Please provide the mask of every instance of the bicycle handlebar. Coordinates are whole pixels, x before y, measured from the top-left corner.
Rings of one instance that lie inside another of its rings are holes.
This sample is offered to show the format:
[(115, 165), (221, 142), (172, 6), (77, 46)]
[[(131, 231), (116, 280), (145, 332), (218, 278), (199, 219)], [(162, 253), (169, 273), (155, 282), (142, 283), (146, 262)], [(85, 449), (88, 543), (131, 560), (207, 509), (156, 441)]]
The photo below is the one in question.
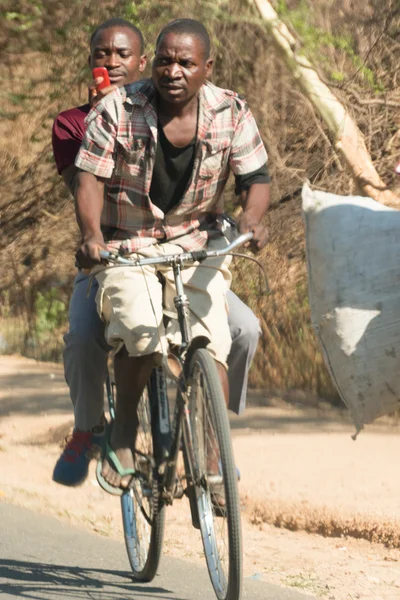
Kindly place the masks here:
[(108, 251), (100, 250), (100, 257), (114, 263), (135, 266), (142, 266), (154, 264), (164, 264), (173, 263), (174, 261), (181, 262), (200, 262), (208, 258), (217, 257), (231, 252), (236, 248), (251, 240), (253, 237), (253, 232), (248, 232), (238, 236), (237, 238), (226, 247), (220, 250), (201, 250), (155, 257), (132, 258), (126, 259), (118, 255)]

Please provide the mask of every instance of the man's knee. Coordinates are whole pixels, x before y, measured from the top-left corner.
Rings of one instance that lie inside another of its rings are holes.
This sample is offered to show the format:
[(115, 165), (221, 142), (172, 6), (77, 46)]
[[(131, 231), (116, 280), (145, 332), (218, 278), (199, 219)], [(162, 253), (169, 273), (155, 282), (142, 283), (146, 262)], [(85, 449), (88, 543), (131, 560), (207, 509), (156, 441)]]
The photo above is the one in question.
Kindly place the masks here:
[[(108, 350), (105, 346), (105, 342), (100, 343), (96, 337), (87, 335), (83, 331), (78, 334), (69, 333), (64, 336), (65, 346), (63, 354), (64, 370), (65, 378), (71, 390), (71, 397), (74, 403), (74, 398), (79, 395), (80, 391), (86, 396), (91, 397), (96, 395), (96, 390), (101, 390), (105, 379), (107, 370)], [(90, 381), (90, 393), (86, 388)], [(102, 396), (102, 391), (97, 395)]]
[(232, 345), (239, 346), (242, 348), (253, 348), (257, 346), (259, 338), (261, 332), (260, 327), (259, 320), (249, 308), (243, 316), (243, 319), (235, 330), (235, 334), (232, 338)]

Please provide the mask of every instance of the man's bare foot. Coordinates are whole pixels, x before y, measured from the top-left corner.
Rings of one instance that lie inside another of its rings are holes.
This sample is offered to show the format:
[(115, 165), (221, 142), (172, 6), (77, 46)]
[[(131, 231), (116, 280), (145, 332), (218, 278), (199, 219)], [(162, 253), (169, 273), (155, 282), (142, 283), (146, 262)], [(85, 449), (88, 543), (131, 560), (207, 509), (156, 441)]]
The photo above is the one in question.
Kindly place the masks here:
[[(143, 390), (150, 376), (154, 362), (154, 354), (137, 357), (130, 357), (124, 346), (115, 358), (114, 364), (117, 392), (116, 414), (112, 427), (111, 437), (109, 443), (121, 465), (122, 470), (134, 468), (134, 455), (135, 441), (138, 423), (137, 408)], [(107, 483), (116, 488), (127, 488), (131, 481), (132, 475), (121, 476), (116, 470), (111, 459), (104, 458), (101, 474)]]
[[(119, 474), (109, 462), (107, 458), (104, 458), (102, 466), (102, 475), (107, 482), (112, 486), (118, 488), (118, 487), (125, 488), (129, 486), (132, 476), (128, 475), (123, 477)], [(114, 451), (121, 464), (124, 469), (134, 468), (134, 462), (132, 450), (129, 448), (121, 448)]]
[[(110, 440), (110, 445), (118, 459), (123, 469), (134, 469), (134, 442), (136, 435), (136, 423), (132, 423), (133, 427), (129, 429), (125, 426), (121, 432), (116, 421), (114, 424)], [(121, 476), (115, 469), (114, 465), (105, 457), (102, 466), (102, 475), (107, 482), (112, 486), (117, 488), (121, 487), (125, 488), (129, 486), (132, 475)]]

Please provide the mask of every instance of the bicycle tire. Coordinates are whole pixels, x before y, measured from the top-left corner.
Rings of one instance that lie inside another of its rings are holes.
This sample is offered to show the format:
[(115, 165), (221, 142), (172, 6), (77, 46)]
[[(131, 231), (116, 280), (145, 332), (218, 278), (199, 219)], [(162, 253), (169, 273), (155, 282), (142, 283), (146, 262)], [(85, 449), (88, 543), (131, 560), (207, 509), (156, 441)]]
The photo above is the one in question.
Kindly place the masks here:
[[(218, 600), (239, 600), (241, 596), (242, 582), (242, 545), (240, 507), (237, 483), (237, 476), (232, 447), (229, 422), (221, 383), (215, 361), (205, 348), (195, 350), (191, 358), (186, 373), (190, 391), (189, 402), (194, 461), (194, 468), (197, 472), (195, 486), (198, 513), (203, 544), (209, 575)], [(210, 484), (211, 478), (208, 473), (210, 466), (210, 460), (217, 461), (216, 444), (218, 448), (218, 468), (225, 495), (226, 504), (223, 511), (216, 509), (212, 501), (212, 488)], [(223, 535), (227, 539), (228, 557), (222, 557), (223, 544), (216, 538)]]
[(152, 424), (150, 401), (151, 390), (149, 384), (143, 394), (138, 407), (138, 417), (139, 421), (136, 448), (141, 452), (136, 454), (136, 469), (143, 473), (144, 477), (135, 477), (129, 490), (121, 496), (121, 506), (125, 544), (133, 575), (136, 580), (143, 582), (149, 582), (154, 578), (157, 572), (161, 556), (165, 523), (165, 505), (160, 502), (160, 488), (156, 469), (153, 460), (154, 436)]

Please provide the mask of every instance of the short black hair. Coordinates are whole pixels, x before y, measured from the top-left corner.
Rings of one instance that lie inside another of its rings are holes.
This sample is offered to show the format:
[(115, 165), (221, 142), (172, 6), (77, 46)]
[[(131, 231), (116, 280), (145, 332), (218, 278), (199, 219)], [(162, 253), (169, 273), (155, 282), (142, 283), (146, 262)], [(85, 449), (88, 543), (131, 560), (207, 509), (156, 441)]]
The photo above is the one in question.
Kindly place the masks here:
[(124, 28), (128, 28), (136, 34), (139, 39), (140, 43), (140, 51), (142, 55), (144, 51), (144, 40), (143, 35), (139, 28), (129, 21), (121, 18), (112, 18), (107, 20), (97, 27), (92, 34), (90, 40), (90, 48), (92, 45), (93, 41), (99, 32), (108, 29), (116, 27)]
[(162, 37), (169, 33), (180, 33), (191, 34), (199, 38), (204, 46), (205, 58), (207, 59), (210, 57), (211, 47), (210, 37), (204, 25), (199, 21), (192, 19), (185, 18), (175, 20), (166, 25), (161, 31), (157, 38), (156, 45), (156, 49)]

